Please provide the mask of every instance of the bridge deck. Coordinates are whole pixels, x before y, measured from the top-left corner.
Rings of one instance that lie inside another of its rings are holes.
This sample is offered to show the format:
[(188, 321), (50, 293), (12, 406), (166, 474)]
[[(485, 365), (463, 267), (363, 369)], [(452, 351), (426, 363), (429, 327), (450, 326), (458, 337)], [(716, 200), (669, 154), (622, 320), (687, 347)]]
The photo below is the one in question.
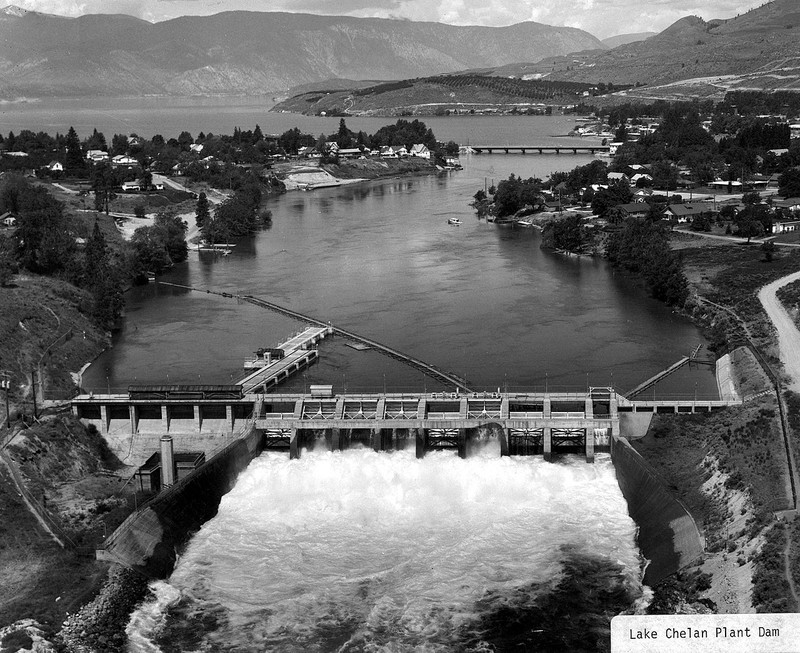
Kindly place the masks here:
[(279, 345), (278, 348), (282, 349), (286, 352), (302, 349), (306, 349), (310, 345), (317, 343), (329, 333), (329, 327), (322, 327), (316, 326), (314, 327), (309, 327)]
[(288, 353), (284, 358), (276, 360), (269, 364), (256, 370), (237, 382), (241, 386), (245, 394), (254, 393), (258, 388), (263, 387), (267, 388), (283, 380), (309, 363), (318, 356), (316, 350), (297, 349)]

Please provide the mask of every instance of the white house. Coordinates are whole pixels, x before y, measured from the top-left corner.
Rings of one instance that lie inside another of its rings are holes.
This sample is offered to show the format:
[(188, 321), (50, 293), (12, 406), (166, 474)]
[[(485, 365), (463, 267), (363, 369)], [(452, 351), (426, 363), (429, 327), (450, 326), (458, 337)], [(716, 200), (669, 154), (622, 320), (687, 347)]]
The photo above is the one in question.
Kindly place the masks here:
[(29, 157), (28, 153), (20, 151), (10, 151), (5, 153), (7, 156), (18, 157)]
[(800, 219), (794, 218), (784, 218), (773, 220), (771, 233), (778, 234), (792, 232), (800, 230)]
[(54, 172), (64, 172), (64, 167), (62, 163), (54, 160), (49, 163), (46, 167), (49, 171)]
[(192, 143), (189, 147), (191, 151), (198, 153), (202, 152), (204, 148), (204, 144), (196, 143)]
[(15, 226), (16, 222), (16, 218), (13, 214), (9, 212), (4, 212), (0, 217), (0, 223), (6, 227), (11, 227)]
[(421, 158), (430, 159), (431, 153), (428, 147), (424, 144), (414, 144), (409, 152), (410, 156), (418, 157)]
[(137, 181), (127, 181), (122, 183), (122, 188), (123, 192), (137, 192), (141, 190), (141, 184)]
[(112, 158), (112, 164), (116, 166), (127, 166), (138, 165), (138, 161), (134, 158), (127, 155), (117, 155)]
[(607, 174), (607, 179), (609, 183), (614, 182), (618, 182), (623, 181), (630, 182), (629, 176), (624, 173), (618, 172), (611, 172)]
[(107, 152), (102, 150), (93, 149), (86, 152), (86, 159), (95, 162), (105, 161), (109, 159), (109, 156)]
[(362, 154), (361, 148), (340, 148), (337, 153), (340, 158), (356, 158)]

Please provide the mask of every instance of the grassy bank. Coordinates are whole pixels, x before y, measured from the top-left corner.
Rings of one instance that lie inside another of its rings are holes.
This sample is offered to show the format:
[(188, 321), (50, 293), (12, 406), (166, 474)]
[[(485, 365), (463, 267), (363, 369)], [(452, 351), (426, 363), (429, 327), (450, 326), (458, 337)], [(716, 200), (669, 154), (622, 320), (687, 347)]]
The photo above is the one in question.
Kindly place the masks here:
[(343, 161), (338, 164), (325, 164), (320, 167), (335, 177), (341, 179), (374, 179), (386, 177), (403, 176), (422, 174), (432, 174), (439, 171), (433, 162), (418, 157), (409, 157), (400, 159), (358, 159)]
[[(699, 295), (735, 312), (744, 322), (751, 337), (772, 363), (779, 363), (773, 328), (757, 297), (758, 290), (764, 285), (800, 269), (800, 251), (793, 249), (780, 249), (776, 251), (771, 261), (767, 261), (759, 245), (737, 244), (678, 234), (672, 244), (681, 254), (684, 270), (692, 290)], [(731, 317), (706, 305), (696, 304), (691, 301), (687, 308), (694, 319), (705, 328), (711, 343), (717, 351), (723, 353), (741, 343), (742, 339), (741, 329)]]

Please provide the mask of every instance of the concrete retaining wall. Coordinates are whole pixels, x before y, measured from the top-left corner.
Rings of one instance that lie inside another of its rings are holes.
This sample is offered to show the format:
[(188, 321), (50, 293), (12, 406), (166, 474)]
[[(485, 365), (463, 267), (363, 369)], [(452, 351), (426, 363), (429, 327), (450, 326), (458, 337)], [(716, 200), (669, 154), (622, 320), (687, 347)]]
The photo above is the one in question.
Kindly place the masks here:
[(246, 435), (236, 440), (188, 476), (158, 495), (144, 508), (130, 516), (107, 540), (103, 549), (97, 552), (97, 558), (116, 562), (138, 570), (153, 578), (166, 578), (172, 571), (178, 550), (187, 540), (190, 534), (197, 530), (207, 521), (215, 516), (221, 499), (233, 486), (239, 473), (261, 452), (262, 438), (261, 433), (253, 429)]
[(693, 519), (686, 508), (669, 492), (656, 472), (626, 440), (612, 438), (612, 457), (619, 485), (628, 505), (629, 513), (638, 526), (638, 545), (644, 557), (650, 561), (646, 569), (644, 582), (651, 586), (703, 556), (704, 548), (701, 536)]

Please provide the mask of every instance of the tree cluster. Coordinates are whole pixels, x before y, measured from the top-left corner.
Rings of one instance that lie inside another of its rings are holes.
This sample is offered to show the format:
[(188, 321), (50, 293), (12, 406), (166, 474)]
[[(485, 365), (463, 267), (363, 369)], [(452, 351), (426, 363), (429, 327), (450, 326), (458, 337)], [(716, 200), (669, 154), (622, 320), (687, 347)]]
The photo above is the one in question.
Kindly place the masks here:
[(622, 228), (609, 236), (606, 245), (606, 253), (609, 260), (615, 265), (642, 277), (646, 282), (653, 297), (671, 305), (683, 305), (688, 295), (688, 283), (682, 269), (680, 258), (670, 247), (667, 228), (663, 225), (644, 218), (629, 217), (625, 222)]

